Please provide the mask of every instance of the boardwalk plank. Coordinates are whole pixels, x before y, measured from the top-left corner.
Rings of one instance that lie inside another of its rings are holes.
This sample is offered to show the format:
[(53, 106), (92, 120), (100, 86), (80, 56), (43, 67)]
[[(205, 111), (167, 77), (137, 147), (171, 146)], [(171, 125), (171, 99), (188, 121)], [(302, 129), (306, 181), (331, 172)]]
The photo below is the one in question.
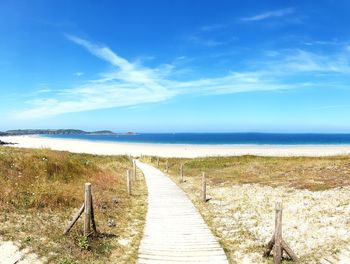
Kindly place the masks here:
[(143, 171), (146, 181), (148, 189), (148, 209), (144, 234), (139, 250), (138, 264), (159, 263), (223, 263), (228, 264), (226, 255), (217, 240), (208, 227), (186, 194), (169, 178), (157, 169), (149, 165), (136, 161), (137, 167)]

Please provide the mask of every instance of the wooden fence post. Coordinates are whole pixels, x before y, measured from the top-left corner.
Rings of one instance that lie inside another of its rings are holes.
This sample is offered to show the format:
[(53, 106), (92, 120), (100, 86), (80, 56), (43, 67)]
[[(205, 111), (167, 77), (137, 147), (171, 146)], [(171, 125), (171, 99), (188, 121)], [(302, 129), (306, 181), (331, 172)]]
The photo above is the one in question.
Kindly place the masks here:
[(165, 172), (168, 173), (169, 163), (168, 165), (168, 160), (166, 160), (165, 168)]
[(134, 159), (133, 164), (133, 175), (135, 181), (137, 179), (136, 168), (136, 162)]
[(64, 231), (64, 235), (66, 235), (71, 229), (77, 221), (84, 211), (84, 236), (88, 237), (91, 233), (91, 224), (93, 230), (95, 234), (97, 233), (96, 222), (95, 224), (93, 205), (91, 187), (91, 183), (85, 183), (84, 188), (84, 202), (77, 213), (73, 216), (73, 220), (67, 225)]
[(91, 197), (91, 220), (92, 228), (95, 234), (97, 233), (97, 230), (95, 220), (94, 213), (93, 202), (92, 195)]
[(205, 202), (207, 201), (206, 194), (206, 176), (205, 172), (202, 172), (202, 201)]
[(282, 201), (277, 201), (275, 207), (275, 230), (274, 234), (268, 244), (263, 255), (264, 257), (268, 257), (273, 249), (274, 249), (273, 256), (274, 254), (274, 264), (280, 264), (282, 260), (282, 257), (283, 251), (289, 256), (291, 260), (295, 261), (299, 261), (296, 255), (289, 246), (286, 241), (283, 240), (282, 235)]
[(86, 236), (86, 237), (90, 234), (91, 216), (91, 183), (85, 183), (85, 187), (84, 206), (84, 236)]
[(282, 253), (282, 249), (281, 245), (282, 241), (282, 203), (281, 201), (277, 201), (276, 203), (275, 210), (276, 210), (275, 215), (275, 231), (274, 238), (275, 242), (274, 249), (274, 264), (279, 264), (281, 263)]
[(66, 235), (71, 229), (79, 218), (83, 212), (85, 207), (85, 203), (83, 203), (79, 210), (73, 217), (73, 219), (67, 226), (64, 231), (64, 235)]
[(127, 188), (128, 195), (131, 195), (131, 183), (130, 170), (127, 170), (126, 174)]
[(159, 157), (157, 157), (157, 166), (159, 169)]
[(183, 163), (181, 163), (180, 168), (180, 172), (181, 182), (184, 182), (184, 178), (183, 167)]

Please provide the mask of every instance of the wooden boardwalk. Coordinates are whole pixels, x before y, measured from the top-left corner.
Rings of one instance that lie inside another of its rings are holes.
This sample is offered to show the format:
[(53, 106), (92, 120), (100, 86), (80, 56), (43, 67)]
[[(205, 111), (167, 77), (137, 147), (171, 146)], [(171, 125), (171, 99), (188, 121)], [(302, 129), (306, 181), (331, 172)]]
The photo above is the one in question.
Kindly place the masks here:
[(157, 169), (149, 165), (136, 161), (137, 167), (143, 171), (146, 181), (148, 189), (148, 209), (144, 233), (144, 237), (141, 242), (139, 250), (138, 263), (142, 264), (151, 263), (213, 263), (217, 264), (224, 263), (228, 263), (225, 253), (216, 239), (192, 203), (187, 196), (172, 180)]

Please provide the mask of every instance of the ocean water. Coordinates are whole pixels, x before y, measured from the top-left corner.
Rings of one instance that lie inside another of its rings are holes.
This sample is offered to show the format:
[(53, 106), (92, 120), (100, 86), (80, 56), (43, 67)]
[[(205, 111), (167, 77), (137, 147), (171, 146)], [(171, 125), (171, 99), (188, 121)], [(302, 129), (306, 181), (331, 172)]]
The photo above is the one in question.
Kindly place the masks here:
[(212, 145), (231, 144), (252, 144), (263, 145), (265, 144), (272, 145), (335, 145), (350, 144), (350, 134), (303, 134), (259, 133), (143, 133), (135, 135), (43, 135), (46, 137), (59, 138), (78, 139), (94, 141), (105, 141), (120, 142), (141, 143), (164, 144), (208, 144)]

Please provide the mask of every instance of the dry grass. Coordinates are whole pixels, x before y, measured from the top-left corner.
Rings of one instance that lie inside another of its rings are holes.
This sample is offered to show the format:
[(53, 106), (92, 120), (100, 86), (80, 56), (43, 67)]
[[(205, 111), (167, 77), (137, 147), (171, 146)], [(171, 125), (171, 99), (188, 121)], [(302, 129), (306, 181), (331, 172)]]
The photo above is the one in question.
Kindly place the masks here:
[[(4, 147), (0, 147), (0, 198), (1, 222), (0, 236), (6, 240), (20, 241), (23, 247), (29, 247), (37, 254), (44, 257), (49, 263), (131, 263), (135, 262), (138, 247), (142, 234), (147, 207), (146, 200), (147, 193), (144, 181), (140, 180), (135, 183), (134, 194), (131, 198), (126, 193), (125, 171), (132, 165), (126, 156), (100, 156), (54, 151), (46, 149), (33, 150)], [(82, 220), (79, 220), (68, 236), (62, 236), (63, 230), (76, 209), (80, 207), (83, 202), (83, 186), (86, 181), (92, 183), (95, 214), (98, 230), (102, 235), (86, 240), (82, 234)], [(114, 221), (116, 226), (109, 227), (107, 223), (109, 219)]]
[[(283, 229), (285, 239), (289, 242), (300, 258), (300, 263), (319, 263), (320, 257), (335, 254), (343, 248), (350, 246), (350, 238), (348, 230), (350, 230), (350, 198), (347, 194), (350, 188), (350, 156), (322, 157), (270, 157), (242, 156), (240, 157), (217, 157), (190, 159), (181, 159), (173, 158), (169, 159), (169, 176), (185, 190), (211, 229), (219, 239), (231, 263), (272, 263), (271, 259), (261, 258), (264, 247), (269, 240), (273, 233), (274, 217), (274, 202), (277, 197), (282, 197), (284, 202), (284, 218)], [(207, 191), (210, 202), (204, 203), (200, 200), (201, 174), (202, 170), (206, 172), (208, 177), (208, 187)], [(179, 168), (182, 162), (184, 166), (185, 183), (180, 183)], [(160, 159), (160, 168), (164, 171), (166, 159)], [(152, 164), (156, 167), (156, 160), (153, 156)]]
[[(179, 167), (181, 163), (185, 163), (185, 173), (186, 177), (198, 177), (204, 170), (208, 175), (210, 184), (214, 185), (225, 184), (242, 184), (257, 183), (273, 187), (281, 186), (299, 189), (307, 189), (313, 191), (323, 190), (350, 185), (350, 156), (320, 157), (269, 157), (247, 156), (241, 156), (237, 157), (216, 157), (192, 159), (168, 159), (170, 168), (169, 172), (173, 175), (179, 174)], [(165, 159), (161, 159), (160, 163), (160, 167), (165, 168)]]

